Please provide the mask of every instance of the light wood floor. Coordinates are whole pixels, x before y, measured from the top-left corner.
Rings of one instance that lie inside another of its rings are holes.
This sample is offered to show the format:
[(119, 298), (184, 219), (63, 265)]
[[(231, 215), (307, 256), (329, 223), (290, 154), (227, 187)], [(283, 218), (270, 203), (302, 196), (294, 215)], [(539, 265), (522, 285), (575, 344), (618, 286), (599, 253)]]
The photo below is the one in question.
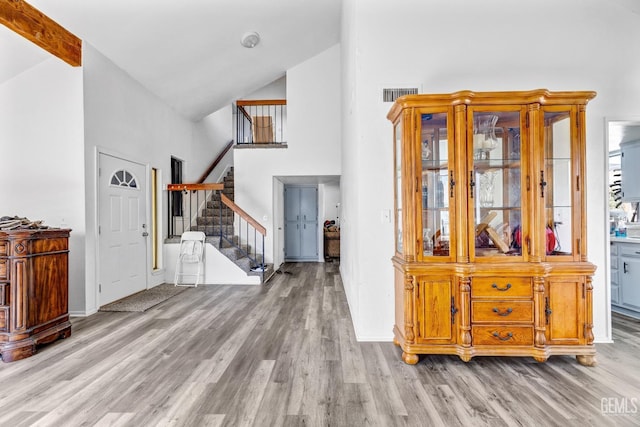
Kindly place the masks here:
[[(454, 356), (426, 356), (414, 367), (400, 361), (400, 350), (391, 343), (360, 343), (356, 341), (337, 264), (286, 264), (283, 269), (292, 274), (277, 274), (265, 287), (237, 286), (203, 286), (189, 290), (144, 313), (98, 313), (87, 318), (74, 318), (71, 338), (42, 347), (34, 357), (11, 363), (0, 363), (0, 426), (78, 426), (101, 425), (151, 426), (160, 425), (185, 426), (216, 425), (241, 426), (520, 426), (640, 426), (640, 323), (620, 317), (614, 318), (615, 344), (597, 345), (599, 366), (591, 369), (580, 365), (571, 357), (553, 357), (543, 365), (530, 358), (479, 357), (466, 364)], [(603, 414), (603, 398), (608, 411), (619, 414)]]

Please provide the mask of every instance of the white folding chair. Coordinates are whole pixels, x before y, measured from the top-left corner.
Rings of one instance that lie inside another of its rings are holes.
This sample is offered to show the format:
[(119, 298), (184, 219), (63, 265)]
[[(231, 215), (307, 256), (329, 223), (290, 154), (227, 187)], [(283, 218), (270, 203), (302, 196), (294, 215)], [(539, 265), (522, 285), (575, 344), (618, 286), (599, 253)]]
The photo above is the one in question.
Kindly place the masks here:
[[(206, 236), (203, 232), (192, 231), (188, 231), (183, 233), (181, 237), (180, 250), (177, 260), (175, 278), (174, 282), (175, 286), (190, 286), (197, 287), (200, 280), (200, 276), (204, 274), (204, 248)], [(186, 276), (192, 276), (196, 278), (193, 284), (183, 283), (181, 279)], [(185, 265), (197, 265), (196, 273), (185, 271)]]

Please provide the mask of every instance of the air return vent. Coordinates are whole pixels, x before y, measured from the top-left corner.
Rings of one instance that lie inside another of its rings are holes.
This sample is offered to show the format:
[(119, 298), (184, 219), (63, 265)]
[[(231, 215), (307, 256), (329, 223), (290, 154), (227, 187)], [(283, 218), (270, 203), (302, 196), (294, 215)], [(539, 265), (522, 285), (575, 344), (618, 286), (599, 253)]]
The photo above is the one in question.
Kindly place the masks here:
[(418, 88), (383, 88), (383, 102), (393, 102), (400, 96), (418, 94)]

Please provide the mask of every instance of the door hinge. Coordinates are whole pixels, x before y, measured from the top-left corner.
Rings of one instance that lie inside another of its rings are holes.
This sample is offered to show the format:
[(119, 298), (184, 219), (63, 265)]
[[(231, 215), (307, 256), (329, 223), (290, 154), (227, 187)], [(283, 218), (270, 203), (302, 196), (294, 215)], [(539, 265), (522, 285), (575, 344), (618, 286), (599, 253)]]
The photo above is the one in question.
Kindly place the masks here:
[(576, 128), (580, 128), (580, 113), (578, 112), (576, 112)]
[(576, 176), (576, 191), (580, 191), (580, 176)]
[(100, 236), (101, 232), (101, 226), (98, 226), (98, 233)]
[(586, 284), (583, 283), (582, 288), (582, 298), (585, 299), (586, 297)]
[(583, 328), (583, 338), (586, 338), (587, 336), (587, 323), (584, 323)]
[(525, 127), (528, 128), (529, 128), (529, 112), (527, 111), (525, 115)]
[(102, 290), (101, 285), (100, 283), (99, 285), (99, 292), (100, 294)]

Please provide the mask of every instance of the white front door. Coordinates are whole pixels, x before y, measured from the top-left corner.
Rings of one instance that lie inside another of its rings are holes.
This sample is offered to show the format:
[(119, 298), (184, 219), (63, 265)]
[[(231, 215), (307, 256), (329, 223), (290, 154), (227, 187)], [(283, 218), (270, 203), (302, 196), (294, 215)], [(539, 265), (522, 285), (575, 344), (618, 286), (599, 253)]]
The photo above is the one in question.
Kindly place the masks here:
[(146, 240), (147, 230), (145, 222), (146, 214), (146, 169), (143, 165), (101, 153), (99, 157), (99, 272), (99, 307), (145, 289), (147, 285), (146, 275), (147, 267)]

